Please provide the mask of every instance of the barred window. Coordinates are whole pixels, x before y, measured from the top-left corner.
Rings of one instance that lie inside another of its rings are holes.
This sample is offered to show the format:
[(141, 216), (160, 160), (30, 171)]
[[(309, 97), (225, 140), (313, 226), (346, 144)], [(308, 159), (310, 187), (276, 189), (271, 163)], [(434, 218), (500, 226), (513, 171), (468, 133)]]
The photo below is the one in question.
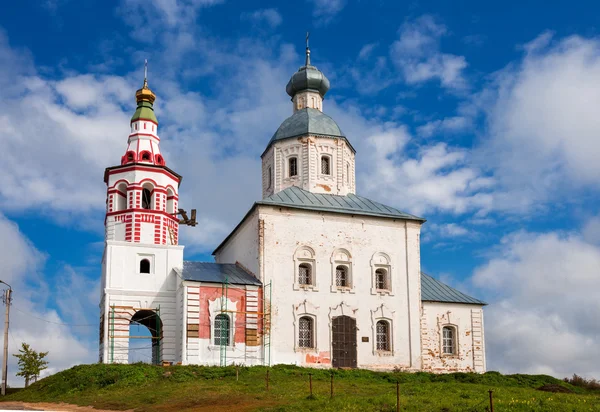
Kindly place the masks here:
[(312, 274), (311, 265), (310, 265), (306, 263), (299, 264), (298, 283), (301, 285), (308, 285), (312, 284)]
[(387, 271), (383, 269), (378, 269), (375, 271), (376, 281), (376, 289), (381, 290), (387, 290), (389, 289), (388, 282)]
[(214, 326), (214, 344), (219, 345), (230, 346), (230, 319), (228, 315), (220, 314), (215, 317)]
[(376, 323), (376, 346), (377, 350), (382, 351), (390, 351), (390, 331), (389, 322), (381, 320)]
[(270, 189), (272, 185), (272, 170), (270, 166), (268, 169), (267, 184), (267, 188)]
[(330, 158), (327, 156), (322, 156), (321, 159), (321, 174), (325, 175), (329, 175), (331, 174), (330, 167)]
[(289, 160), (289, 177), (297, 176), (298, 172), (297, 167), (297, 157), (291, 157)]
[(444, 326), (443, 329), (443, 340), (442, 338), (443, 353), (446, 354), (452, 355), (456, 354), (456, 337), (455, 328), (450, 326)]
[(341, 287), (347, 287), (349, 286), (348, 277), (348, 270), (346, 266), (337, 266), (336, 269), (336, 286)]
[(313, 340), (313, 319), (307, 316), (304, 316), (299, 319), (299, 335), (298, 346), (305, 348), (310, 348), (314, 347)]

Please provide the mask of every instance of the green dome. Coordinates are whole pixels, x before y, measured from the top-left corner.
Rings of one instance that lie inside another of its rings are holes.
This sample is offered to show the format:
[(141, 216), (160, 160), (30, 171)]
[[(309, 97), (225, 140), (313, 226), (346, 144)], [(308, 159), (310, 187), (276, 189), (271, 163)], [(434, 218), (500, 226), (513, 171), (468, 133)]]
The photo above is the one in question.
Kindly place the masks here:
[(289, 96), (293, 98), (295, 94), (301, 91), (310, 90), (317, 91), (323, 98), (330, 87), (330, 82), (324, 74), (314, 66), (308, 64), (300, 68), (297, 72), (293, 74), (286, 87), (286, 91)]
[(308, 135), (321, 135), (335, 137), (345, 137), (343, 133), (335, 121), (327, 115), (316, 109), (309, 108), (305, 108), (297, 111), (283, 122), (270, 140), (269, 145), (276, 141), (294, 137), (298, 137)]
[(153, 109), (153, 104), (147, 101), (139, 101), (137, 105), (137, 109), (131, 119), (131, 123), (139, 119), (147, 119), (153, 121), (158, 125), (158, 122)]

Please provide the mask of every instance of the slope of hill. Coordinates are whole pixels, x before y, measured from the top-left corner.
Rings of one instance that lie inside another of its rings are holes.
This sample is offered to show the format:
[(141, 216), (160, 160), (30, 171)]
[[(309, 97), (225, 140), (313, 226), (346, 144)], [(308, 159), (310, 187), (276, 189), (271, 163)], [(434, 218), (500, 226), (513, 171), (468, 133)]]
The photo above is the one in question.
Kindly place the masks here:
[[(493, 391), (494, 411), (600, 411), (600, 393), (579, 388), (545, 375), (503, 375), (492, 371), (482, 375), (461, 373), (438, 375), (423, 373), (385, 373), (362, 370), (333, 370), (334, 397), (330, 398), (332, 372), (291, 366), (276, 366), (269, 369), (269, 388), (266, 387), (267, 367), (239, 368), (237, 378), (235, 367), (220, 368), (216, 367), (186, 366), (159, 367), (145, 364), (119, 365), (94, 364), (77, 366), (41, 380), (28, 388), (5, 397), (4, 401), (47, 402), (63, 402), (112, 410), (160, 411), (209, 410), (213, 412), (235, 410), (297, 411), (302, 410), (325, 411), (396, 411), (396, 381), (400, 389), (400, 410), (405, 411), (467, 411), (485, 411), (489, 406), (489, 390)], [(312, 374), (313, 397), (309, 391), (309, 373)], [(540, 387), (567, 393), (540, 392)]]

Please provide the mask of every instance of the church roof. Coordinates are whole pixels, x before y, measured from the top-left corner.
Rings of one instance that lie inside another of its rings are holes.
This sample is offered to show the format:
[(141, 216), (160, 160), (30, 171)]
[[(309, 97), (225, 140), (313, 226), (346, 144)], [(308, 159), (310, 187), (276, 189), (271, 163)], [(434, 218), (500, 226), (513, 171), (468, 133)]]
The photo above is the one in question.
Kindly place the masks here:
[(183, 280), (190, 281), (194, 281), (218, 283), (223, 283), (249, 285), (254, 285), (258, 286), (262, 285), (258, 279), (240, 266), (235, 264), (221, 264), (209, 262), (184, 261), (181, 276)]
[(295, 186), (293, 186), (274, 194), (256, 203), (260, 205), (268, 205), (281, 206), (299, 209), (358, 215), (364, 215), (380, 217), (395, 218), (425, 222), (425, 219), (412, 215), (406, 213), (394, 208), (355, 194), (349, 194), (345, 196), (326, 194), (312, 193)]
[(467, 295), (457, 290), (422, 272), (421, 275), (421, 300), (424, 301), (450, 303), (459, 303), (483, 305), (487, 305), (487, 303)]
[(311, 135), (316, 135), (335, 138), (345, 138), (344, 134), (335, 121), (329, 116), (319, 110), (311, 108), (305, 108), (297, 111), (283, 122), (272, 137), (265, 151), (276, 141), (297, 137)]

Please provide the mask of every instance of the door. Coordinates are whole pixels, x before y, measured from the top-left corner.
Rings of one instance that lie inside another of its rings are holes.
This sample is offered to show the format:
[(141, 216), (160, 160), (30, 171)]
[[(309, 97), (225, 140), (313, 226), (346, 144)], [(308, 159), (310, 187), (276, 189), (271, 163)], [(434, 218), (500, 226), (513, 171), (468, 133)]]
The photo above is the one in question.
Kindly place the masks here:
[(344, 368), (357, 368), (357, 349), (356, 326), (356, 320), (348, 316), (339, 316), (332, 319), (332, 363), (333, 367)]

